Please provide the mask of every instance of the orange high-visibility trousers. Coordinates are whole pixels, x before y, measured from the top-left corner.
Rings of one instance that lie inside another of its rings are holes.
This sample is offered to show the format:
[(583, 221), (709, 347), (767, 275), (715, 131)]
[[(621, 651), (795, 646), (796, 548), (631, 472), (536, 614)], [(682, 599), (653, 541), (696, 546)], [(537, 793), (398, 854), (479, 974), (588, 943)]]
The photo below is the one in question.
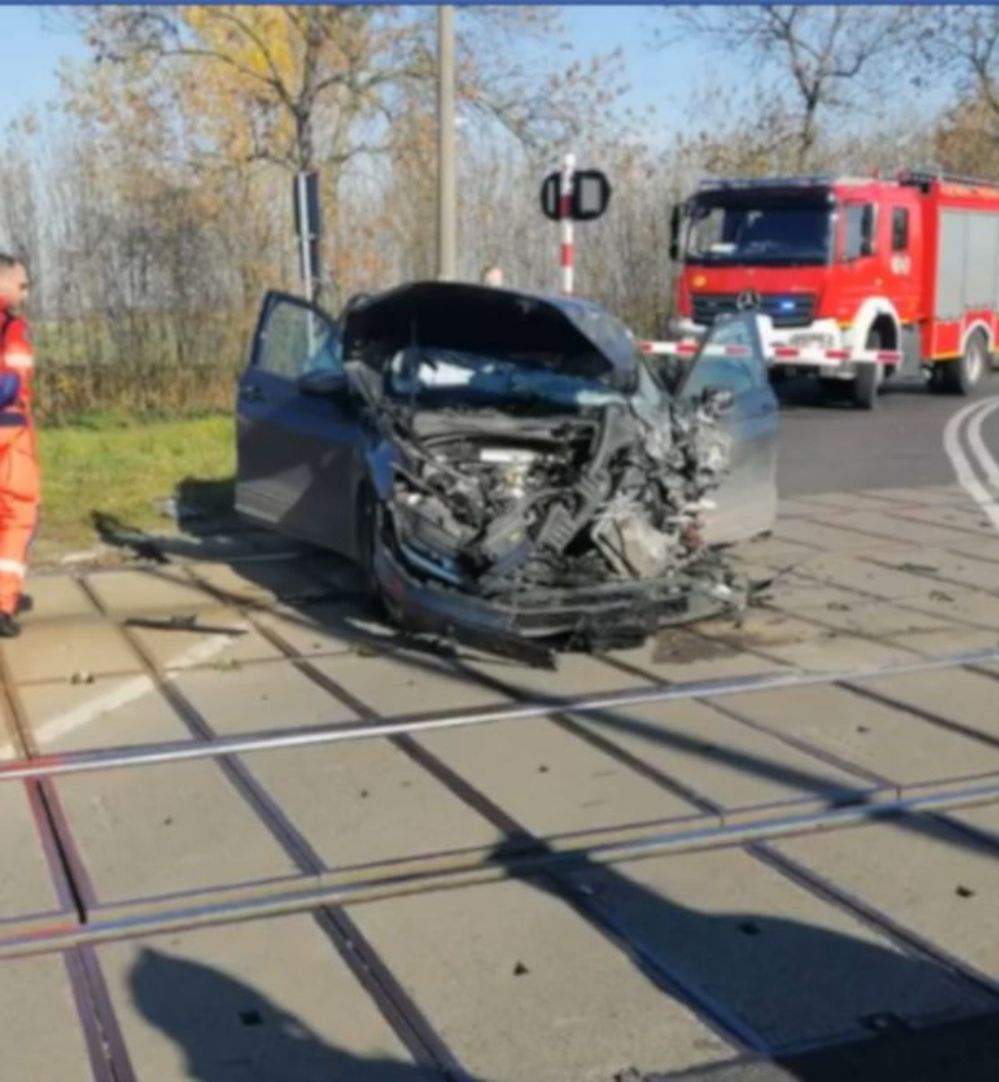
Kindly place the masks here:
[(40, 474), (33, 429), (25, 427), (18, 430), (9, 441), (0, 442), (0, 611), (12, 615), (16, 612), (22, 591), (27, 568), (27, 555), (37, 525), (40, 494)]

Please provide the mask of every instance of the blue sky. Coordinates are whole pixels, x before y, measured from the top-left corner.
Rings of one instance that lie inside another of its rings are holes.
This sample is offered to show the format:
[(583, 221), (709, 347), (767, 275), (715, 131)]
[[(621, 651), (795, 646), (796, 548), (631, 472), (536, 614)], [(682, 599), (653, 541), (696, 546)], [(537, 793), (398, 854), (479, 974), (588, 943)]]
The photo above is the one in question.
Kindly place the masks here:
[[(703, 66), (695, 49), (673, 49), (667, 54), (649, 49), (653, 26), (660, 17), (658, 9), (638, 6), (606, 7), (565, 7), (565, 19), (571, 40), (580, 56), (586, 57), (620, 46), (625, 52), (635, 105), (656, 104), (663, 124), (668, 126), (673, 104), (682, 100), (686, 88)], [(61, 58), (84, 59), (86, 52), (81, 41), (69, 28), (65, 15), (43, 8), (24, 6), (0, 7), (0, 69), (4, 75), (4, 90), (0, 100), (0, 130), (29, 103), (39, 107), (59, 96), (58, 69)]]
[[(653, 103), (657, 110), (656, 131), (647, 133), (649, 142), (658, 143), (672, 130), (685, 127), (682, 105), (692, 85), (706, 85), (708, 81), (734, 86), (746, 78), (745, 68), (728, 57), (706, 56), (698, 45), (674, 46), (667, 52), (650, 48), (655, 26), (663, 20), (661, 7), (623, 6), (564, 6), (565, 24), (577, 55), (583, 58), (619, 47), (623, 50), (633, 91), (630, 104), (640, 107)], [(59, 96), (58, 70), (61, 59), (83, 59), (87, 54), (78, 36), (70, 29), (65, 13), (42, 7), (0, 6), (0, 69), (4, 76), (4, 90), (0, 98), (0, 132), (27, 104), (40, 107)], [(941, 105), (943, 94), (927, 95), (925, 91), (921, 94), (927, 107)]]

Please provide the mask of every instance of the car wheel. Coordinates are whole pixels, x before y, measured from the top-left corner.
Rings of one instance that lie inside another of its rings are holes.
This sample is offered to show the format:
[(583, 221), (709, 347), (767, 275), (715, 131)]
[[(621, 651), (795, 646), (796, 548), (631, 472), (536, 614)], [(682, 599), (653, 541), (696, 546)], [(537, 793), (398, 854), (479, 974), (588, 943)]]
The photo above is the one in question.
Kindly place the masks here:
[(981, 380), (989, 365), (988, 341), (984, 333), (979, 330), (969, 336), (963, 353), (957, 360), (936, 363), (935, 368), (939, 389), (945, 393), (966, 396), (971, 394)]

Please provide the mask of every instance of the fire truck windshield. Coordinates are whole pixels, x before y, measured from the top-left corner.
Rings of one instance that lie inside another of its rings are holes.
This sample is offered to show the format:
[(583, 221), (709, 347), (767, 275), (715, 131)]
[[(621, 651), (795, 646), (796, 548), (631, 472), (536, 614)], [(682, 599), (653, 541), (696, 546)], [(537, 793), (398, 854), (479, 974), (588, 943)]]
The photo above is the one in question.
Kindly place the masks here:
[(831, 230), (831, 208), (826, 199), (776, 198), (760, 193), (726, 193), (723, 197), (704, 195), (692, 202), (686, 246), (686, 261), (693, 264), (734, 265), (745, 264), (816, 265), (825, 263), (829, 257)]

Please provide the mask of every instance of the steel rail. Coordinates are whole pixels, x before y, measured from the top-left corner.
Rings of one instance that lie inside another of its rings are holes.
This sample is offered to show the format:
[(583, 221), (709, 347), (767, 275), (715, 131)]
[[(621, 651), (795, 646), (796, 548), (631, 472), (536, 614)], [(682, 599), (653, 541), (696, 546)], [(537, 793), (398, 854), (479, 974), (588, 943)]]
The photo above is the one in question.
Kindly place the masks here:
[(405, 735), (544, 717), (554, 712), (577, 715), (652, 704), (872, 679), (947, 669), (999, 660), (999, 649), (988, 649), (852, 670), (769, 672), (596, 694), (575, 699), (541, 699), (514, 706), (405, 721), (369, 721), (320, 726), (295, 732), (214, 737), (196, 742), (174, 741), (96, 749), (0, 763), (0, 782), (171, 763)]
[[(91, 913), (87, 923), (73, 927), (56, 926), (44, 931), (0, 937), (0, 958), (49, 953), (88, 943), (112, 939), (130, 939), (156, 931), (226, 923), (289, 912), (310, 910), (322, 906), (355, 904), (509, 878), (534, 876), (557, 867), (568, 871), (670, 854), (715, 849), (789, 836), (797, 836), (854, 826), (870, 821), (930, 813), (944, 809), (999, 801), (999, 781), (908, 797), (797, 815), (780, 815), (753, 822), (676, 829), (646, 837), (621, 839), (588, 846), (510, 852), (473, 863), (398, 870), (396, 861), (385, 866), (383, 874), (358, 879), (360, 868), (326, 872), (320, 885), (299, 889), (290, 884), (287, 890), (219, 901), (205, 901), (179, 908), (124, 914), (117, 907), (114, 915), (103, 919), (98, 911)], [(991, 981), (991, 989), (999, 995), (999, 981)], [(316, 883), (313, 876), (302, 876), (303, 882)]]

